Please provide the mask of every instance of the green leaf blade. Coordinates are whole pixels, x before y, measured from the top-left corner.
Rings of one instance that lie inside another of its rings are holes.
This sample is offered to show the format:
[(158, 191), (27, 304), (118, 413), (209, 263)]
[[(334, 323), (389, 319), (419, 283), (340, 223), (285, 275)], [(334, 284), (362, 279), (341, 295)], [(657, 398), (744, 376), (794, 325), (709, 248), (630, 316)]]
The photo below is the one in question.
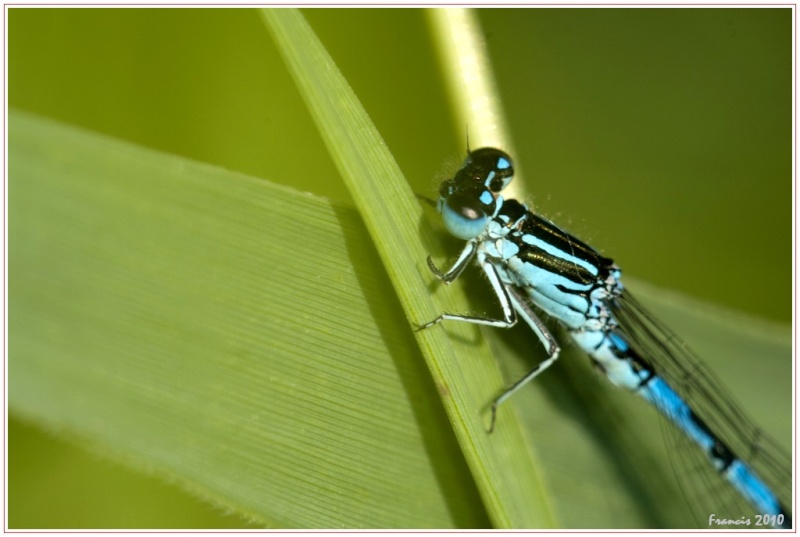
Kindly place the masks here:
[(393, 300), (385, 300), (380, 293), (388, 284), (356, 214), (316, 198), (230, 172), (149, 151), (15, 112), (11, 117), (10, 308), (9, 401), (13, 412), (56, 431), (62, 431), (176, 482), (199, 495), (262, 524), (275, 527), (439, 527), (484, 525), (461, 459), (452, 456), (454, 444), (411, 335)]
[[(366, 223), (402, 305), (412, 322), (421, 324), (435, 317), (442, 310), (434, 305), (428, 287), (433, 280), (424, 262), (428, 253), (422, 244), (419, 224), (430, 235), (419, 204), (368, 116), (327, 53), (298, 11), (265, 9), (262, 13), (341, 173)], [(493, 523), (499, 527), (551, 527), (555, 524), (547, 495), (527, 444), (514, 417), (508, 414), (495, 434), (487, 435), (487, 403), (493, 399), (502, 380), (485, 344), (462, 344), (474, 339), (475, 328), (447, 326), (447, 332), (440, 326), (418, 333), (418, 339), (461, 447)], [(451, 333), (463, 335), (462, 343), (454, 343)], [(463, 297), (460, 305), (448, 311), (465, 310)], [(448, 300), (460, 296), (448, 288)]]

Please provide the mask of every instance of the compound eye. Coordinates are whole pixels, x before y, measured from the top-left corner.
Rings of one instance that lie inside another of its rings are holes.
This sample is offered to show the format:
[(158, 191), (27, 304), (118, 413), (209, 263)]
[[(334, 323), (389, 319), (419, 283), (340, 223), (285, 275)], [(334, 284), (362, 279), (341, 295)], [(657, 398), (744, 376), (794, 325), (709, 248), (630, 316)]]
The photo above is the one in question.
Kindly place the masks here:
[(474, 238), (480, 234), (485, 228), (488, 218), (480, 201), (471, 196), (456, 194), (449, 197), (444, 203), (442, 207), (442, 216), (445, 226), (452, 235), (463, 240), (469, 240)]
[(512, 160), (508, 154), (498, 149), (489, 147), (484, 147), (471, 152), (468, 156), (463, 169), (469, 171), (476, 181), (481, 181), (485, 188), (496, 194), (506, 188), (512, 179), (514, 174), (514, 170)]

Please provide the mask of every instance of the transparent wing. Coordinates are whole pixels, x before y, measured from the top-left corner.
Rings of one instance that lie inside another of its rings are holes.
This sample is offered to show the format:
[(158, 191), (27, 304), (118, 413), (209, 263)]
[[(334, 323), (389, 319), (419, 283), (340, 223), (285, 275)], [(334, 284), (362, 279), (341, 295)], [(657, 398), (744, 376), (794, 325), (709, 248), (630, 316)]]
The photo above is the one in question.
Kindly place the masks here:
[[(658, 321), (626, 290), (612, 306), (620, 325), (618, 330), (639, 353), (649, 361), (656, 372), (672, 386), (709, 428), (733, 453), (750, 467), (778, 497), (783, 507), (789, 511), (792, 504), (792, 470), (790, 454), (783, 449), (751, 421), (712, 373), (680, 339)], [(688, 502), (702, 526), (707, 528), (709, 513), (726, 514), (732, 518), (757, 514), (729, 483), (718, 475), (701, 449), (696, 447), (679, 430), (664, 419), (665, 438), (671, 441), (673, 465), (678, 473)]]

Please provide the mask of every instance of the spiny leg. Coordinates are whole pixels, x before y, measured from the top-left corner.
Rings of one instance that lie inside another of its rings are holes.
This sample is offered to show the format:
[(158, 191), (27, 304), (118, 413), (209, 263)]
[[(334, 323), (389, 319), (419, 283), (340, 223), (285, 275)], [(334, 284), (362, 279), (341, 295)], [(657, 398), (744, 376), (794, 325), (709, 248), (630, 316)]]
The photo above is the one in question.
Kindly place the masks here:
[[(500, 280), (496, 270), (492, 264), (487, 261), (483, 261), (481, 267), (485, 272), (496, 295), (500, 303), (503, 313), (503, 319), (494, 319), (482, 317), (443, 313), (433, 320), (418, 327), (417, 331), (427, 328), (444, 320), (452, 320), (488, 326), (504, 328), (509, 328), (515, 325), (517, 321), (516, 313), (511, 304), (511, 300), (507, 290)], [(471, 258), (474, 252), (465, 253), (469, 247), (469, 244), (458, 260), (464, 259), (468, 262)], [(444, 276), (453, 273), (456, 269), (460, 273), (464, 267), (459, 267), (458, 262)]]
[(493, 432), (496, 420), (498, 406), (509, 399), (514, 393), (549, 367), (558, 359), (560, 348), (553, 335), (549, 332), (544, 324), (530, 307), (524, 297), (520, 295), (519, 291), (511, 285), (504, 286), (516, 311), (528, 324), (545, 347), (548, 357), (527, 374), (518, 380), (493, 402), (491, 408), (491, 419), (489, 433)]
[(427, 261), (428, 266), (432, 273), (446, 285), (451, 283), (460, 276), (474, 256), (476, 251), (476, 246), (475, 241), (468, 241), (458, 258), (451, 268), (447, 270), (444, 274), (436, 267), (432, 260), (431, 256), (428, 256)]
[[(549, 357), (512, 385), (492, 403), (489, 433), (493, 432), (496, 420), (497, 408), (519, 389), (546, 369), (557, 360), (560, 349), (554, 337), (530, 307), (525, 299), (513, 285), (502, 283), (496, 268), (489, 261), (483, 260), (481, 265), (500, 303), (503, 313), (503, 319), (494, 319), (444, 313), (426, 324), (419, 326), (417, 330), (425, 329), (444, 320), (452, 320), (502, 328), (510, 328), (518, 322), (517, 313), (525, 320), (545, 347)], [(475, 253), (475, 245), (470, 242), (463, 250), (457, 262), (445, 274), (439, 271), (429, 258), (428, 262), (431, 269), (443, 282), (448, 283), (458, 277)]]

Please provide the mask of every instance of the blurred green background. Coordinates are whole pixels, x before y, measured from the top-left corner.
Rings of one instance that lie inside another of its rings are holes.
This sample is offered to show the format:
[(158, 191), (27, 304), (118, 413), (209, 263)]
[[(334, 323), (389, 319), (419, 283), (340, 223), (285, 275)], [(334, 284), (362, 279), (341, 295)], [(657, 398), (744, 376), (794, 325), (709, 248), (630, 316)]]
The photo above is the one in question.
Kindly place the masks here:
[[(616, 259), (626, 274), (785, 325), (791, 320), (791, 22), (791, 9), (484, 9), (479, 14), (526, 183), (529, 204)], [(8, 105), (170, 153), (177, 154), (347, 202), (349, 197), (257, 12), (239, 9), (11, 9), (8, 21)], [(354, 88), (416, 191), (432, 194), (448, 163), (459, 159), (465, 150), (464, 127), (453, 124), (423, 11), (414, 9), (317, 10), (303, 11)], [(85, 453), (12, 419), (9, 426), (9, 527), (237, 527), (245, 523), (223, 515), (172, 487)]]

